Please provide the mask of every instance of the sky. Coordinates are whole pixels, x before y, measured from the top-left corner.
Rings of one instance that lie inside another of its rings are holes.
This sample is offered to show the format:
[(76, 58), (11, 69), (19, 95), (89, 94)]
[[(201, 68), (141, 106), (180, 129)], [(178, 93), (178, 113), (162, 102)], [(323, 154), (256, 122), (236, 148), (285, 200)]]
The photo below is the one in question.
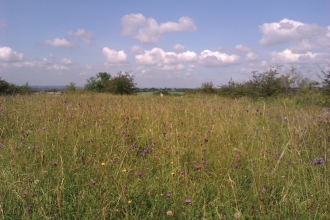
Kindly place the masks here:
[(195, 88), (206, 82), (212, 82), (216, 86), (227, 84), (230, 79), (239, 82), (248, 81), (254, 71), (263, 72), (278, 65), (282, 66), (281, 73), (285, 74), (293, 67), (306, 76), (313, 79), (322, 71), (328, 71), (330, 64), (330, 0), (324, 0), (192, 0), (165, 0), (125, 0), (115, 1), (95, 0), (91, 1), (71, 0), (41, 1), (23, 0), (0, 0), (0, 77), (8, 82), (21, 85), (27, 82), (31, 85), (48, 86), (68, 85), (72, 81), (78, 86), (86, 85), (86, 80), (100, 72), (107, 72), (114, 76), (122, 71), (134, 75), (138, 88)]

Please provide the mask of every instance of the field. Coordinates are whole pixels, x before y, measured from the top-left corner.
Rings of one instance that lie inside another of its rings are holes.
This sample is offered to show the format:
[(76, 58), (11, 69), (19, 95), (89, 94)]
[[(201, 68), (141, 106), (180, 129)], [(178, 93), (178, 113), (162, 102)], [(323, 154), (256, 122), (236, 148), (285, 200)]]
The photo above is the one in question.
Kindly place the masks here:
[(330, 201), (329, 173), (330, 110), (310, 103), (300, 103), (295, 98), (289, 99), (285, 98), (268, 100), (228, 99), (211, 96), (160, 97), (156, 96), (115, 96), (103, 94), (65, 94), (57, 96), (42, 94), (31, 96), (0, 96), (0, 218), (7, 219), (229, 219), (329, 219)]
[[(174, 95), (181, 95), (179, 96), (184, 95), (184, 92), (169, 91), (168, 90), (169, 94)], [(139, 92), (138, 95), (144, 95), (142, 96), (150, 95), (154, 95), (152, 94), (156, 92)]]

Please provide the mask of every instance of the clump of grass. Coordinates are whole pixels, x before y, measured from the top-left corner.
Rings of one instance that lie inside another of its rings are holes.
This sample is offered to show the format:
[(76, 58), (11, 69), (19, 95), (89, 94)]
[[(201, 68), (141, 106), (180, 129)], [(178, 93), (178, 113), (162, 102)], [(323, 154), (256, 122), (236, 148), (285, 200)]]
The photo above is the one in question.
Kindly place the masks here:
[(103, 94), (66, 94), (56, 97), (48, 95), (0, 97), (0, 216), (5, 219), (40, 218), (86, 219), (90, 218), (103, 219), (158, 219), (167, 218), (184, 219), (249, 218), (323, 219), (328, 215), (329, 189), (329, 121), (327, 117), (329, 110), (314, 106), (296, 108), (295, 104), (284, 99), (254, 101), (244, 98), (237, 100), (207, 96), (184, 97), (128, 96), (111, 96)]

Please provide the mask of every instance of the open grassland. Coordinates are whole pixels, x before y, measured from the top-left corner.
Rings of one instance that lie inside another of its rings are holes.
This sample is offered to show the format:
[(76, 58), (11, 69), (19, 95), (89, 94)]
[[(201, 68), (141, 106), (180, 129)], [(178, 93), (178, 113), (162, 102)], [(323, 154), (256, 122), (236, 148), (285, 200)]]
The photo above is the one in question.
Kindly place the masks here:
[(330, 201), (329, 175), (330, 129), (329, 119), (330, 111), (319, 106), (298, 104), (295, 99), (282, 99), (269, 101), (242, 99), (237, 100), (208, 96), (193, 97), (125, 96), (114, 96), (103, 94), (66, 94), (58, 96), (41, 95), (0, 97), (0, 218), (7, 219), (209, 219), (235, 218), (248, 219), (329, 219)]
[[(184, 92), (170, 91), (167, 92), (171, 95), (175, 95), (182, 96), (186, 93)], [(147, 96), (148, 95), (152, 95), (156, 92), (158, 91), (153, 91), (155, 92), (139, 92), (138, 95)]]

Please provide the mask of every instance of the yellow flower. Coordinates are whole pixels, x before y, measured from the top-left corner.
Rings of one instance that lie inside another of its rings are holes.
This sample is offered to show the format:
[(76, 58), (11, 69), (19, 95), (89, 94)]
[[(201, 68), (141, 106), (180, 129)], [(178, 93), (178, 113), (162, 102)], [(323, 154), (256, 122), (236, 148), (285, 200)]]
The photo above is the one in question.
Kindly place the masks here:
[(128, 170), (124, 169), (123, 168), (122, 172), (126, 172)]
[(128, 204), (132, 204), (132, 200), (128, 200)]
[(103, 166), (105, 166), (105, 163), (103, 162), (100, 164)]
[(172, 166), (174, 163), (172, 160), (171, 162)]
[(171, 172), (171, 175), (174, 176), (176, 174), (173, 172)]

